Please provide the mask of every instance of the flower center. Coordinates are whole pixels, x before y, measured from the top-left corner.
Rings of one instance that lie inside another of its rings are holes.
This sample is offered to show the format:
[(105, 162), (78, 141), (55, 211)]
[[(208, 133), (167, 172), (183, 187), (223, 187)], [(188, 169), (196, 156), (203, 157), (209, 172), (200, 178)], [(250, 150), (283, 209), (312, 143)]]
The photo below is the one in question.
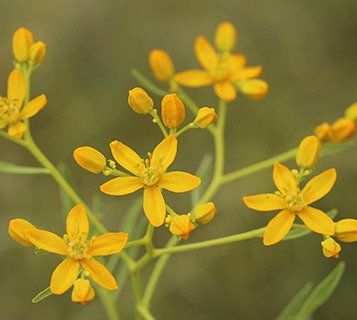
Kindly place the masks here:
[(228, 61), (226, 60), (228, 59), (221, 59), (215, 69), (211, 71), (211, 75), (213, 76), (216, 81), (222, 81), (229, 77), (230, 71), (230, 66)]
[(0, 119), (4, 120), (6, 123), (11, 124), (16, 123), (19, 119), (20, 115), (20, 111), (19, 110), (16, 106), (16, 100), (4, 98), (0, 98)]
[(146, 168), (141, 172), (140, 177), (143, 183), (147, 185), (147, 186), (151, 186), (155, 184), (158, 181), (160, 174), (156, 168), (154, 167), (149, 167), (147, 168)]
[(87, 251), (89, 247), (88, 242), (83, 243), (82, 241), (82, 237), (81, 236), (71, 242), (68, 242), (69, 252), (69, 257), (70, 257), (76, 260), (80, 260), (87, 257)]
[(303, 196), (300, 191), (299, 189), (297, 192), (293, 192), (285, 196), (285, 200), (287, 208), (291, 211), (295, 213), (302, 211), (303, 209), (307, 207), (307, 203), (305, 201)]

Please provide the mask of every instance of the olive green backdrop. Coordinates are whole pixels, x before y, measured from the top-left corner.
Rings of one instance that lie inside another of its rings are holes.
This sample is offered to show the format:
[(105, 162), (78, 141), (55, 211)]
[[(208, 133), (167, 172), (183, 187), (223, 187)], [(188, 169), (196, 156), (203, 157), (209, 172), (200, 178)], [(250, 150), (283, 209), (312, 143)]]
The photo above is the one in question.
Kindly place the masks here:
[[(148, 64), (148, 53), (155, 48), (166, 50), (173, 58), (177, 71), (199, 67), (194, 55), (193, 42), (200, 33), (212, 41), (216, 26), (227, 19), (237, 27), (239, 36), (237, 51), (248, 56), (248, 65), (262, 64), (263, 68), (262, 78), (269, 83), (270, 92), (263, 100), (255, 101), (240, 95), (228, 108), (226, 147), (227, 172), (270, 157), (296, 146), (303, 137), (312, 133), (313, 128), (324, 121), (333, 122), (356, 98), (356, 58), (357, 2), (351, 0), (329, 1), (244, 0), (118, 1), (63, 0), (29, 1), (12, 0), (0, 2), (0, 92), (5, 95), (7, 77), (12, 67), (11, 41), (13, 32), (22, 25), (32, 31), (36, 41), (41, 40), (49, 46), (45, 62), (33, 75), (31, 97), (45, 93), (49, 103), (31, 122), (33, 136), (40, 147), (54, 163), (65, 163), (72, 174), (80, 195), (90, 203), (94, 194), (100, 194), (98, 186), (108, 179), (100, 175), (93, 175), (77, 166), (72, 157), (73, 149), (86, 144), (97, 148), (110, 158), (109, 142), (116, 139), (123, 141), (143, 156), (161, 140), (161, 133), (148, 116), (137, 115), (127, 106), (127, 91), (138, 85), (129, 72), (135, 67), (154, 80)], [(159, 319), (188, 319), (203, 320), (226, 319), (273, 319), (307, 281), (320, 282), (339, 261), (322, 256), (320, 235), (312, 234), (302, 239), (283, 242), (266, 249), (259, 239), (198, 251), (174, 255), (168, 264), (153, 300), (153, 314)], [(105, 319), (99, 300), (91, 301), (85, 308), (70, 301), (70, 291), (62, 296), (53, 296), (35, 305), (30, 302), (34, 295), (48, 286), (51, 274), (60, 260), (57, 255), (35, 256), (32, 250), (21, 246), (10, 238), (7, 231), (9, 220), (17, 217), (26, 218), (41, 228), (63, 235), (65, 215), (56, 183), (46, 176), (21, 176), (0, 173), (0, 311), (0, 318), (21, 320)], [(187, 243), (241, 232), (264, 226), (275, 214), (256, 212), (243, 206), (242, 196), (274, 191), (271, 168), (223, 187), (214, 199), (219, 212), (213, 222), (194, 231)], [(338, 179), (332, 191), (315, 205), (324, 210), (339, 208), (339, 217), (357, 217), (355, 198), (357, 190), (356, 146), (348, 150), (319, 160), (317, 168), (318, 173), (333, 166), (337, 169)], [(355, 244), (343, 244), (341, 259), (347, 262), (345, 274), (332, 299), (314, 314), (316, 319), (355, 319), (357, 278), (356, 274), (357, 252)], [(203, 154), (213, 150), (211, 135), (203, 130), (195, 130), (180, 137), (179, 153), (171, 169), (195, 172)], [(139, 193), (123, 197), (114, 197), (101, 194), (105, 212), (104, 223), (112, 231), (118, 230), (124, 213)], [(21, 147), (0, 138), (0, 160), (22, 165), (37, 166), (37, 162)], [(211, 87), (187, 90), (200, 106), (218, 106)], [(133, 302), (131, 286), (128, 282), (118, 303), (123, 319), (132, 319)], [(183, 213), (190, 209), (189, 195), (168, 193), (164, 194), (171, 206)], [(162, 226), (157, 232), (156, 245), (163, 245), (169, 236), (168, 230)], [(193, 119), (187, 111), (187, 122)], [(154, 97), (157, 107), (161, 101)]]

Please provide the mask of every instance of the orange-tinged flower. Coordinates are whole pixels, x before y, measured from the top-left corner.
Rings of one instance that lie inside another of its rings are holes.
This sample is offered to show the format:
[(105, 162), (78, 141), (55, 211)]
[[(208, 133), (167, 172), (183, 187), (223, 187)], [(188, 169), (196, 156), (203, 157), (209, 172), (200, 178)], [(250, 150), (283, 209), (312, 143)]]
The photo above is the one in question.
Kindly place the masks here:
[[(262, 71), (262, 66), (246, 67), (246, 56), (239, 54), (231, 54), (227, 51), (225, 54), (219, 55), (210, 43), (203, 36), (199, 36), (195, 42), (195, 51), (197, 59), (204, 69), (205, 70), (190, 70), (181, 72), (176, 74), (175, 78), (178, 83), (190, 87), (198, 87), (210, 85), (214, 85), (214, 90), (217, 96), (229, 102), (236, 98), (236, 89), (234, 85), (237, 82), (258, 77)], [(226, 26), (217, 35), (221, 49), (226, 48), (230, 48), (234, 43), (234, 35), (230, 30), (225, 39), (221, 33), (224, 32), (231, 28)]]
[(141, 114), (145, 114), (149, 113), (152, 109), (154, 105), (153, 101), (149, 95), (141, 88), (137, 87), (129, 91), (128, 102), (128, 103), (133, 110), (137, 113)]
[(203, 107), (199, 109), (196, 117), (194, 121), (194, 123), (200, 127), (202, 129), (206, 128), (208, 126), (217, 120), (217, 115), (214, 108), (204, 107)]
[(52, 274), (50, 286), (51, 292), (55, 294), (61, 294), (68, 290), (75, 282), (77, 278), (80, 266), (89, 273), (91, 278), (98, 284), (106, 289), (113, 290), (118, 288), (116, 281), (110, 272), (99, 262), (92, 257), (97, 256), (104, 256), (114, 254), (120, 252), (125, 246), (129, 235), (125, 233), (108, 233), (98, 236), (93, 236), (89, 241), (87, 238), (89, 230), (89, 224), (84, 205), (77, 205), (69, 212), (66, 223), (67, 225), (67, 234), (62, 238), (50, 232), (37, 229), (26, 229), (25, 233), (29, 240), (39, 248), (47, 251), (67, 256), (67, 258), (59, 264)]
[(167, 82), (173, 77), (174, 73), (174, 66), (171, 58), (168, 53), (162, 50), (159, 49), (155, 49), (150, 52), (149, 57), (149, 63), (153, 73), (158, 80), (163, 82)]
[(169, 128), (177, 128), (181, 125), (185, 118), (185, 107), (183, 103), (178, 97), (176, 94), (169, 94), (164, 96), (161, 103), (161, 109), (162, 119), (165, 126)]
[(329, 142), (338, 143), (347, 140), (351, 138), (355, 135), (356, 131), (356, 126), (355, 122), (350, 119), (342, 117), (336, 120), (331, 126), (326, 122), (316, 127), (314, 131), (317, 137), (323, 142)]
[(341, 247), (335, 240), (330, 237), (327, 238), (327, 239), (321, 242), (322, 247), (324, 256), (328, 258), (332, 257), (337, 258), (339, 257), (339, 252), (341, 251)]
[(80, 303), (83, 305), (86, 305), (88, 301), (93, 300), (95, 296), (95, 292), (88, 279), (77, 279), (74, 283), (74, 287), (73, 289), (71, 299), (72, 297), (72, 301)]
[(127, 146), (117, 140), (110, 143), (110, 147), (115, 160), (124, 168), (136, 176), (114, 178), (100, 186), (102, 192), (112, 195), (123, 195), (132, 193), (141, 188), (144, 188), (144, 197), (143, 206), (145, 214), (152, 225), (156, 227), (160, 226), (164, 223), (166, 212), (165, 202), (159, 187), (177, 193), (189, 191), (197, 187), (200, 183), (200, 178), (185, 172), (176, 171), (172, 172), (165, 172), (175, 158), (177, 150), (177, 140), (173, 135), (169, 135), (155, 148), (152, 154), (149, 154), (149, 159), (145, 160), (141, 159), (140, 156)]
[(29, 54), (30, 47), (34, 44), (34, 39), (32, 33), (27, 29), (22, 27), (22, 28), (17, 29), (13, 36), (13, 53), (16, 60), (20, 62), (24, 62), (28, 61), (30, 57)]
[(273, 179), (279, 191), (274, 194), (264, 194), (244, 197), (243, 201), (249, 208), (260, 211), (268, 211), (282, 209), (268, 224), (264, 236), (263, 243), (266, 245), (272, 245), (284, 238), (291, 228), (297, 214), (307, 227), (313, 231), (319, 233), (326, 235), (333, 235), (335, 231), (334, 223), (332, 219), (323, 212), (308, 205), (318, 200), (324, 196), (330, 191), (336, 180), (336, 169), (330, 169), (311, 179), (301, 191), (294, 176), (288, 168), (276, 162), (274, 166)]
[(321, 144), (318, 138), (317, 137), (312, 135), (307, 137), (302, 140), (297, 151), (296, 162), (300, 167), (305, 168), (313, 168), (316, 163), (318, 159), (321, 149)]
[(16, 137), (21, 138), (26, 129), (26, 126), (22, 120), (32, 117), (40, 111), (44, 107), (47, 102), (46, 96), (42, 94), (32, 100), (23, 107), (22, 106), (25, 96), (25, 81), (22, 72), (15, 69), (10, 74), (8, 78), (7, 97), (0, 97), (0, 130), (8, 126), (8, 134)]
[(355, 219), (342, 219), (335, 224), (335, 235), (340, 241), (347, 242), (356, 242), (357, 240), (357, 220)]
[(104, 155), (95, 149), (91, 147), (87, 146), (83, 146), (85, 147), (80, 147), (74, 150), (73, 155), (74, 158), (77, 163), (83, 168), (91, 172), (96, 174), (100, 173), (105, 169), (106, 165), (106, 159)]
[(177, 215), (171, 219), (169, 229), (172, 234), (182, 237), (186, 241), (189, 237), (190, 232), (194, 230), (196, 227), (191, 221), (189, 216), (187, 215)]
[(28, 229), (36, 229), (36, 227), (26, 220), (22, 219), (14, 219), (10, 221), (8, 231), (10, 235), (14, 240), (23, 245), (29, 247), (34, 246), (34, 244), (30, 241), (26, 235), (25, 231)]

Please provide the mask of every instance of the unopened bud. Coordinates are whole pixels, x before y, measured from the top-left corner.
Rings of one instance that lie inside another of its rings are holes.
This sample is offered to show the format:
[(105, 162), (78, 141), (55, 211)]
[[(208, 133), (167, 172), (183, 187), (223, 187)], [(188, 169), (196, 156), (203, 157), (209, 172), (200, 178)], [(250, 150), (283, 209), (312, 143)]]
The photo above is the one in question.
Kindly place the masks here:
[(223, 52), (231, 52), (234, 48), (236, 44), (237, 40), (237, 32), (234, 26), (229, 22), (221, 22), (223, 23), (219, 24), (216, 30), (215, 39), (215, 44), (217, 49)]
[(168, 53), (162, 50), (156, 49), (155, 49), (150, 52), (149, 59), (149, 63), (153, 73), (158, 80), (164, 82), (165, 82), (169, 81), (172, 77), (174, 73), (174, 66), (171, 58)]
[(340, 241), (347, 242), (356, 242), (357, 240), (357, 220), (355, 219), (345, 219), (338, 221), (335, 225), (335, 235)]
[(133, 110), (137, 113), (141, 114), (145, 114), (149, 113), (152, 109), (154, 105), (153, 101), (150, 97), (142, 88), (137, 87), (129, 91), (128, 103)]
[(100, 173), (105, 169), (106, 165), (106, 159), (102, 153), (91, 147), (86, 146), (84, 147), (80, 147), (74, 150), (73, 156), (76, 162), (83, 168), (91, 172), (96, 174)]
[(34, 43), (30, 48), (29, 52), (29, 56), (31, 61), (36, 62), (42, 63), (43, 62), (46, 55), (47, 49), (47, 45), (45, 44), (41, 41)]
[(260, 99), (264, 97), (268, 92), (268, 86), (267, 82), (264, 81), (259, 79), (253, 79), (249, 80), (245, 80), (242, 84), (240, 88), (240, 91), (249, 97), (253, 99)]
[(95, 292), (88, 279), (77, 279), (74, 283), (74, 287), (73, 289), (71, 299), (72, 297), (72, 301), (80, 303), (83, 305), (86, 305), (88, 301), (93, 300), (95, 296)]
[(180, 236), (185, 240), (187, 240), (191, 231), (193, 231), (196, 227), (191, 221), (189, 216), (187, 215), (177, 215), (171, 219), (169, 229), (171, 233), (175, 235)]
[(331, 142), (333, 138), (332, 137), (333, 135), (331, 126), (326, 122), (324, 122), (324, 123), (318, 126), (314, 129), (314, 132), (319, 140), (322, 142)]
[(302, 140), (297, 151), (296, 162), (299, 167), (308, 168), (312, 168), (315, 164), (318, 159), (321, 149), (321, 144), (319, 140), (316, 136), (312, 135), (307, 137)]
[(198, 110), (197, 116), (194, 121), (194, 123), (203, 129), (205, 128), (217, 120), (217, 115), (214, 108), (203, 107)]
[(24, 62), (28, 61), (30, 57), (29, 54), (30, 47), (33, 45), (34, 41), (33, 35), (32, 34), (28, 29), (24, 28), (20, 28), (14, 33), (13, 38), (13, 53), (16, 60), (20, 62)]
[(352, 120), (345, 118), (342, 118), (338, 119), (333, 123), (331, 127), (333, 132), (333, 142), (339, 142), (350, 139), (351, 138), (355, 135), (356, 129), (356, 124)]
[(355, 122), (357, 122), (357, 102), (355, 103), (354, 103), (347, 108), (345, 112), (345, 117)]
[(162, 119), (165, 126), (169, 128), (176, 128), (180, 126), (184, 120), (185, 118), (185, 108), (183, 103), (178, 97), (176, 94), (167, 94), (162, 100), (161, 105), (161, 109)]
[(207, 203), (201, 204), (195, 207), (194, 210), (195, 219), (203, 224), (206, 224), (210, 222), (214, 217), (217, 212), (217, 210), (213, 202), (209, 202)]
[(321, 242), (322, 247), (324, 256), (328, 258), (332, 257), (337, 258), (339, 257), (339, 252), (341, 251), (341, 247), (333, 238), (329, 237), (327, 239)]
[(12, 239), (25, 246), (30, 247), (35, 245), (30, 241), (26, 235), (25, 231), (28, 229), (38, 229), (26, 220), (22, 219), (14, 219), (10, 221), (8, 231)]

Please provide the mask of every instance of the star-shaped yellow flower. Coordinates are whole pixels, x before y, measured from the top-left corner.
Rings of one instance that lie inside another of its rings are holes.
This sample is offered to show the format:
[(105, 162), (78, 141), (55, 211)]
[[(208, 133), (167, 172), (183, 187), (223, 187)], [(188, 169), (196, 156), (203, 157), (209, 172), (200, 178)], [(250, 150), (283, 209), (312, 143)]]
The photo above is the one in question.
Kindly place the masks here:
[(62, 238), (50, 232), (33, 228), (27, 229), (25, 233), (29, 241), (39, 248), (51, 252), (67, 256), (65, 260), (59, 264), (52, 274), (50, 286), (51, 292), (55, 294), (61, 294), (68, 290), (75, 282), (77, 279), (80, 266), (86, 271), (90, 273), (90, 277), (101, 286), (109, 290), (113, 290), (118, 288), (116, 281), (110, 272), (99, 262), (92, 257), (95, 256), (104, 256), (114, 254), (120, 252), (125, 246), (129, 235), (125, 233), (108, 233), (98, 236), (93, 236), (89, 241), (87, 238), (89, 230), (89, 224), (84, 205), (77, 205), (69, 212), (66, 223), (67, 225), (67, 234)]
[[(261, 74), (262, 70), (262, 66), (246, 67), (246, 57), (241, 54), (233, 54), (229, 52), (235, 47), (236, 33), (235, 28), (229, 22), (225, 22), (218, 26), (216, 36), (216, 44), (219, 50), (226, 50), (218, 54), (213, 46), (207, 41), (205, 37), (200, 36), (196, 39), (194, 48), (197, 59), (205, 70), (191, 70), (180, 72), (175, 75), (175, 79), (179, 84), (190, 87), (199, 87), (213, 84), (216, 95), (228, 102), (236, 99), (236, 90), (234, 83), (244, 80), (255, 78)], [(255, 88), (250, 88), (249, 82), (245, 84), (243, 94), (246, 90), (248, 95), (254, 98), (261, 98), (267, 93), (268, 87), (265, 81), (261, 80), (254, 80), (255, 82), (251, 85)], [(230, 45), (223, 46), (222, 43), (229, 43)]]
[(334, 223), (332, 219), (323, 212), (308, 205), (318, 200), (324, 196), (330, 191), (336, 180), (336, 169), (330, 169), (311, 179), (301, 191), (296, 179), (288, 168), (276, 162), (274, 166), (273, 179), (279, 191), (275, 194), (264, 194), (244, 197), (243, 201), (249, 208), (260, 211), (268, 211), (282, 209), (268, 224), (264, 236), (263, 243), (266, 245), (271, 245), (280, 241), (290, 230), (297, 214), (307, 227), (313, 231), (319, 233), (326, 235), (333, 235), (335, 230)]
[(110, 147), (115, 160), (124, 168), (136, 176), (115, 178), (103, 184), (100, 188), (102, 192), (112, 195), (123, 195), (132, 193), (141, 188), (144, 188), (144, 197), (143, 206), (145, 214), (152, 225), (156, 227), (160, 226), (164, 223), (166, 212), (165, 202), (159, 187), (177, 193), (189, 191), (197, 187), (201, 182), (200, 178), (185, 172), (176, 171), (167, 173), (165, 171), (171, 164), (175, 158), (177, 150), (177, 140), (173, 135), (169, 135), (155, 148), (152, 154), (149, 154), (149, 159), (143, 160), (140, 156), (127, 146), (117, 140), (110, 143)]
[(16, 137), (21, 138), (26, 129), (26, 126), (22, 120), (32, 117), (40, 111), (44, 107), (47, 102), (46, 96), (43, 94), (33, 99), (22, 108), (26, 90), (25, 81), (23, 75), (20, 71), (15, 69), (10, 74), (8, 78), (7, 97), (0, 97), (0, 130), (8, 126), (8, 134)]

